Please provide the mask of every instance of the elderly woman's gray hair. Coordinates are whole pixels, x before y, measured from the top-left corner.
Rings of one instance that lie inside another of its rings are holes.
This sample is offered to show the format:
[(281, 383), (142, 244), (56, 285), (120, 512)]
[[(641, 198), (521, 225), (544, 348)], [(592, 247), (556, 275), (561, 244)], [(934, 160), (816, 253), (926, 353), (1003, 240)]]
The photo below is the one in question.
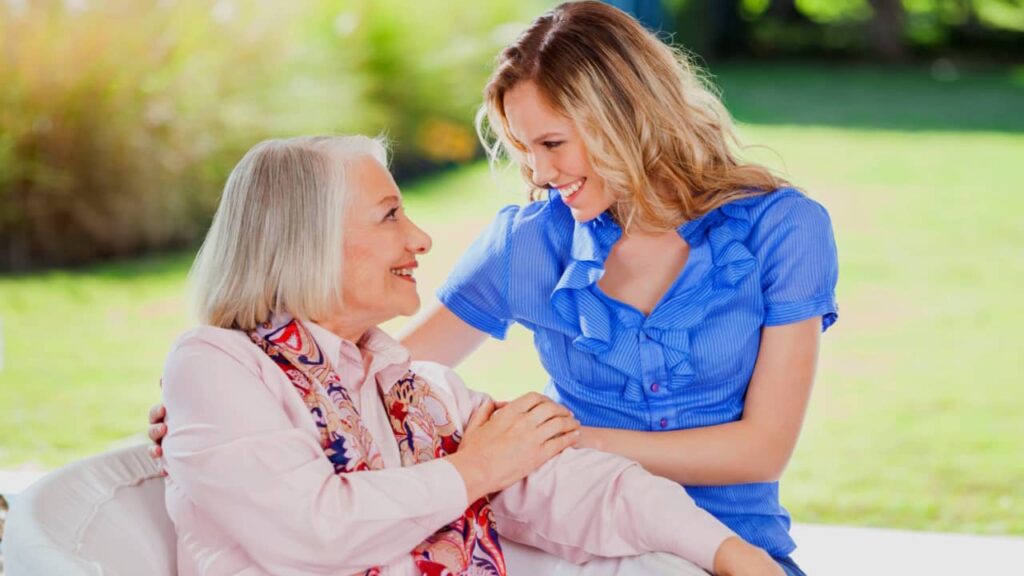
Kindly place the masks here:
[(300, 319), (314, 320), (334, 314), (342, 303), (343, 225), (350, 184), (346, 174), (356, 157), (371, 156), (386, 167), (387, 153), (383, 139), (363, 136), (318, 136), (264, 141), (249, 150), (233, 170), (225, 186), (220, 205), (190, 273), (196, 312), (201, 323), (227, 328), (252, 329), (276, 313), (287, 312)]

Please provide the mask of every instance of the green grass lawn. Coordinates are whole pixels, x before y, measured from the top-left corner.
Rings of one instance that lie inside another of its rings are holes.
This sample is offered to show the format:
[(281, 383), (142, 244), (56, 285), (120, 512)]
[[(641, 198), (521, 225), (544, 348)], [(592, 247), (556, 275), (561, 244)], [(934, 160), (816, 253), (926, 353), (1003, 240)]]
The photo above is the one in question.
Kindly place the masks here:
[[(1024, 403), (1020, 287), (1024, 282), (1024, 199), (1020, 176), (1024, 150), (1024, 86), (1010, 73), (963, 74), (959, 83), (940, 83), (919, 72), (864, 70), (842, 72), (790, 67), (772, 71), (735, 65), (716, 70), (747, 142), (764, 146), (750, 149), (750, 156), (775, 166), (831, 210), (840, 254), (840, 320), (824, 339), (819, 375), (804, 433), (783, 484), (783, 500), (798, 521), (1024, 535)], [(0, 467), (36, 466), (49, 468), (142, 434), (147, 407), (160, 397), (157, 383), (164, 355), (178, 333), (189, 326), (183, 283), (190, 253), (66, 272), (0, 278), (0, 316), (3, 320), (5, 366), (0, 373)], [(494, 179), (481, 164), (405, 187), (410, 214), (434, 235), (434, 252), (424, 259), (419, 285), (430, 296), (463, 249), (501, 205), (522, 199), (514, 173)], [(541, 387), (545, 379), (526, 332), (519, 329), (505, 343), (489, 342), (459, 370), (471, 385), (502, 397)]]

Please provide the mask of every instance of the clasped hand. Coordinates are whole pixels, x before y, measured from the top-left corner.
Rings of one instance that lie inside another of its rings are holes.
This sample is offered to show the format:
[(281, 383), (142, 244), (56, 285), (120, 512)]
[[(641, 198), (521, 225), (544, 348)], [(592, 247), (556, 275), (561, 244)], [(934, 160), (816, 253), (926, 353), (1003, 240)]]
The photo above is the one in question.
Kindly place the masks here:
[(569, 410), (539, 393), (530, 392), (508, 403), (488, 400), (475, 410), (466, 426), (458, 452), (447, 457), (463, 477), (471, 501), (488, 494), (499, 491), (520, 480), (558, 454), (578, 442), (580, 425)]

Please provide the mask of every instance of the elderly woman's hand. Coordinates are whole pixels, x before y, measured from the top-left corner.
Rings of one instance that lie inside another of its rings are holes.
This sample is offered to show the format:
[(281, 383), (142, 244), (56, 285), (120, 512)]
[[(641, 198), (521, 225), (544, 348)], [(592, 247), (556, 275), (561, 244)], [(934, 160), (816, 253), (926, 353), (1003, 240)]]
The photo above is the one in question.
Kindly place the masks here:
[(498, 408), (490, 400), (475, 411), (466, 427), (462, 441), (457, 452), (447, 457), (463, 477), (470, 502), (488, 494), (499, 491), (521, 479), (567, 448), (578, 442), (580, 424), (566, 408), (537, 393), (530, 392)]

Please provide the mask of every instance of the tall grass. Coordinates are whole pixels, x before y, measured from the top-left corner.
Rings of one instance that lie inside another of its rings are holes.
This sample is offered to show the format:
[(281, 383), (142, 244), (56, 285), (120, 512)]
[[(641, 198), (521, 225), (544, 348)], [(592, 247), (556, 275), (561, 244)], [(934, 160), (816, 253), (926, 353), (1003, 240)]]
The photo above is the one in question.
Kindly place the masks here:
[(194, 237), (201, 222), (197, 216), (209, 210), (213, 190), (241, 141), (250, 141), (253, 127), (246, 116), (224, 102), (237, 102), (259, 87), (252, 74), (276, 55), (262, 46), (274, 28), (255, 20), (223, 18), (198, 3), (131, 2), (126, 0), (95, 4), (56, 4), (49, 2), (10, 4), (0, 8), (4, 58), (0, 58), (0, 100), (0, 241), (5, 249), (0, 256), (0, 267), (21, 268), (38, 262), (73, 263), (176, 244)]

